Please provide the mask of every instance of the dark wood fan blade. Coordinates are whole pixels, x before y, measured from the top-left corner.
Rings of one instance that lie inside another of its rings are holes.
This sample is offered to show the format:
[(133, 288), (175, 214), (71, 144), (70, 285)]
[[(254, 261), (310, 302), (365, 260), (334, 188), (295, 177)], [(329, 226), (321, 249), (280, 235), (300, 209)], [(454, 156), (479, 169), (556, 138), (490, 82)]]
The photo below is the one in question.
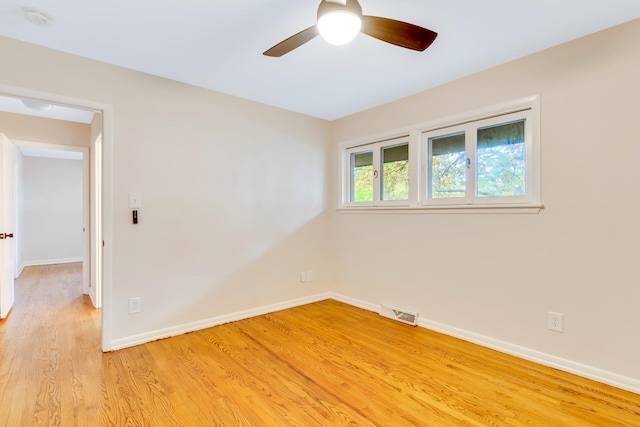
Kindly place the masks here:
[(303, 45), (315, 37), (319, 34), (316, 25), (314, 25), (290, 37), (274, 46), (263, 53), (263, 55), (274, 57), (279, 57)]
[(404, 22), (391, 19), (373, 16), (363, 16), (361, 32), (377, 39), (402, 47), (418, 51), (423, 51), (432, 44), (437, 36), (437, 33), (419, 26)]

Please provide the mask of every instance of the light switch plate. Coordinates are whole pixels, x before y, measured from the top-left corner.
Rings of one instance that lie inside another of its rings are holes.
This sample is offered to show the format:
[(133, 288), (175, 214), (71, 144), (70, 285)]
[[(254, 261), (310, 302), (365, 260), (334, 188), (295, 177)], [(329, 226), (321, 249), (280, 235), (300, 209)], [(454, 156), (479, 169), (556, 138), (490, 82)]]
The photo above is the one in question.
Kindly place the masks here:
[(142, 200), (141, 193), (129, 193), (129, 207), (132, 209), (137, 209), (142, 208)]

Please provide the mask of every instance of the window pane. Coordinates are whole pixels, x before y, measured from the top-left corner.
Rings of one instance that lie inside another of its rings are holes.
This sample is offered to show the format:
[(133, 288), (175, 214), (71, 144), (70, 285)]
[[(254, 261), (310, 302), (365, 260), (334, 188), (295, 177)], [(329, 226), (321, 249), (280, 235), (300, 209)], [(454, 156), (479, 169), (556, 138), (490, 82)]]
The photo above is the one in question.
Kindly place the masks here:
[(519, 121), (478, 129), (477, 136), (478, 140), (477, 151), (477, 197), (497, 197), (526, 195), (526, 161), (525, 156), (526, 152), (524, 131), (525, 127), (525, 120)]
[(456, 133), (429, 139), (429, 148), (431, 156), (430, 164), (429, 189), (428, 198), (443, 198), (466, 197), (466, 173), (465, 150), (465, 132)]
[(382, 165), (381, 200), (407, 200), (409, 192), (409, 172), (408, 143), (396, 146), (383, 148), (381, 152)]
[(350, 157), (351, 182), (350, 195), (350, 201), (354, 202), (373, 201), (373, 181), (374, 177), (373, 160), (373, 151), (370, 150), (357, 153), (352, 153)]

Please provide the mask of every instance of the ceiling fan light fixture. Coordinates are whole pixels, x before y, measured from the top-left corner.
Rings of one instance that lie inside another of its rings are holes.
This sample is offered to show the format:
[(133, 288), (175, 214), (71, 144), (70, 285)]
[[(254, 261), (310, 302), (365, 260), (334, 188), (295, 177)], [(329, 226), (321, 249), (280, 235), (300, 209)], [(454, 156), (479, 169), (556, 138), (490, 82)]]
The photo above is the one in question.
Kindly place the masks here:
[(320, 35), (331, 44), (338, 45), (346, 44), (354, 39), (359, 32), (371, 37), (396, 46), (417, 51), (423, 51), (431, 45), (437, 36), (436, 32), (427, 29), (413, 24), (388, 18), (367, 15), (363, 15), (361, 6), (357, 0), (321, 0), (317, 12), (317, 24), (307, 28), (280, 42), (262, 54), (269, 57), (279, 57), (301, 46)]
[(322, 0), (318, 8), (317, 17), (317, 29), (322, 38), (331, 44), (336, 45), (341, 45), (351, 42), (357, 35), (361, 29), (362, 8), (357, 0)]
[(361, 27), (361, 20), (359, 16), (349, 11), (331, 11), (321, 16), (318, 21), (317, 27), (320, 34), (328, 43), (335, 45), (343, 45), (352, 41), (360, 31)]

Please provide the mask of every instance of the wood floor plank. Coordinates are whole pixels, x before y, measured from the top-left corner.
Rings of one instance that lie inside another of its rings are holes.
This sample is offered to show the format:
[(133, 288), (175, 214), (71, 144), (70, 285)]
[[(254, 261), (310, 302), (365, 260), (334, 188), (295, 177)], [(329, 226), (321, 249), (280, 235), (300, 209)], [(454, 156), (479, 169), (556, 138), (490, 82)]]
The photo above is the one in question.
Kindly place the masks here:
[(421, 328), (414, 328), (332, 300), (298, 307), (105, 354), (100, 351), (100, 313), (82, 293), (80, 263), (26, 268), (16, 283), (16, 303), (8, 319), (0, 321), (0, 426), (351, 426), (640, 426), (640, 396)]

